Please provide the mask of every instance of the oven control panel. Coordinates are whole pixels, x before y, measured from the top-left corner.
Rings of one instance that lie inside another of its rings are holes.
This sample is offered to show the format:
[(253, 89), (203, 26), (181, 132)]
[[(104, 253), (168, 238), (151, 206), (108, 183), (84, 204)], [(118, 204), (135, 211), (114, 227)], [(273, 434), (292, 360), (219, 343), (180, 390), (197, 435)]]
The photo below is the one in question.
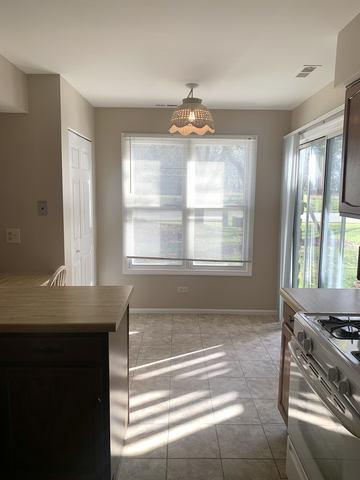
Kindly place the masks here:
[[(350, 360), (345, 353), (352, 348), (349, 344), (349, 340), (340, 340), (332, 337), (322, 326), (323, 319), (327, 316), (301, 314), (297, 313), (294, 319), (294, 335), (296, 340), (304, 355), (308, 356), (310, 361), (321, 368), (325, 375), (326, 382), (332, 385), (339, 395), (347, 398), (360, 413), (360, 363), (356, 360)], [(341, 348), (346, 349), (341, 352)], [(353, 345), (354, 348), (358, 346)], [(342, 345), (346, 342), (345, 346)]]

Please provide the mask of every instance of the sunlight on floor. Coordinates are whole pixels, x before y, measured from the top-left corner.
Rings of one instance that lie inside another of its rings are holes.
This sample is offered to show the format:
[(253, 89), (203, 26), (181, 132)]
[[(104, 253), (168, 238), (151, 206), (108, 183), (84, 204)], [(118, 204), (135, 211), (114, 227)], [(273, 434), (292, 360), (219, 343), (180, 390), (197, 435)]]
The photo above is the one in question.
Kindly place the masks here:
[[(124, 478), (134, 480), (146, 478), (144, 468), (156, 468), (163, 464), (158, 473), (151, 473), (151, 478), (157, 480), (170, 478), (167, 468), (173, 459), (191, 459), (191, 465), (205, 470), (210, 466), (209, 461), (221, 463), (224, 459), (246, 459), (246, 468), (260, 473), (258, 478), (273, 480), (284, 478), (284, 466), (286, 430), (276, 408), (276, 390), (280, 343), (279, 325), (273, 318), (225, 317), (207, 315), (147, 316), (131, 316), (130, 349), (131, 374), (130, 397), (130, 420), (123, 455), (128, 458), (124, 470)], [(208, 480), (224, 478), (224, 469), (219, 467), (215, 476), (209, 471)], [(265, 327), (260, 340), (258, 330)]]

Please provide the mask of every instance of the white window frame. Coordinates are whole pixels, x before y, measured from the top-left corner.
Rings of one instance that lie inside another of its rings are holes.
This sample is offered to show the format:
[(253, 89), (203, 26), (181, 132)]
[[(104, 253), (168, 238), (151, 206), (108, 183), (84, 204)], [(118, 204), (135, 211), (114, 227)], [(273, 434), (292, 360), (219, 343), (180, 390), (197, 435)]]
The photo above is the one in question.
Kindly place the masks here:
[(125, 222), (126, 215), (125, 200), (125, 188), (126, 188), (124, 176), (127, 160), (128, 162), (126, 140), (131, 137), (152, 138), (172, 138), (174, 135), (166, 134), (143, 134), (121, 133), (122, 170), (121, 186), (122, 192), (122, 273), (128, 275), (192, 275), (221, 276), (252, 276), (253, 254), (254, 217), (255, 207), (256, 173), (257, 165), (257, 153), (258, 135), (212, 135), (211, 138), (207, 137), (203, 137), (196, 140), (207, 142), (215, 142), (222, 139), (227, 140), (251, 139), (254, 140), (253, 153), (253, 161), (249, 163), (249, 213), (247, 219), (247, 230), (249, 233), (246, 237), (247, 243), (245, 249), (248, 253), (248, 263), (244, 263), (244, 267), (232, 266), (198, 266), (194, 265), (192, 260), (184, 260), (182, 265), (177, 266), (169, 265), (150, 266), (142, 265), (133, 265), (131, 259), (126, 257), (126, 245)]
[[(341, 109), (340, 112), (330, 115), (328, 119), (325, 119), (318, 124), (312, 125), (304, 130), (299, 132), (299, 140), (298, 153), (310, 144), (325, 139), (325, 160), (323, 184), (323, 204), (321, 214), (321, 232), (318, 280), (317, 285), (318, 288), (327, 288), (323, 286), (323, 275), (322, 268), (324, 260), (323, 258), (324, 242), (323, 238), (325, 221), (327, 214), (327, 207), (326, 202), (327, 196), (328, 174), (328, 141), (335, 137), (343, 134), (343, 113)], [(297, 285), (298, 271), (298, 259), (297, 255), (299, 251), (298, 227), (297, 223), (299, 214), (298, 209), (299, 183), (298, 172), (297, 173), (297, 183), (295, 195), (295, 207), (293, 221), (293, 247), (292, 270), (292, 277), (291, 279), (292, 285)], [(298, 163), (297, 169), (299, 170), (300, 164)]]

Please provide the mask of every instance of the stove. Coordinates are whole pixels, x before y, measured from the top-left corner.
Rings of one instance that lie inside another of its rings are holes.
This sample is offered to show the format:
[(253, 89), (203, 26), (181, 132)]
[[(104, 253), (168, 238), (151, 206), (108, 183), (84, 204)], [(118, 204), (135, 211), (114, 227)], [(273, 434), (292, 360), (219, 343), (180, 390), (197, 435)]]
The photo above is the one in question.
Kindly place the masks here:
[(336, 480), (358, 480), (360, 468), (360, 315), (327, 313), (321, 314), (311, 314), (298, 312), (294, 317), (294, 335), (288, 344), (291, 360), (289, 392), (289, 406), (287, 464), (288, 478), (292, 480), (308, 479), (312, 480), (336, 478)]
[(347, 395), (349, 399), (356, 406), (356, 410), (360, 412), (360, 315), (350, 314), (318, 314), (296, 313), (294, 321), (294, 333), (298, 344), (307, 356), (312, 358), (320, 367), (328, 381)]
[[(360, 315), (318, 314), (306, 314), (304, 313), (297, 316), (302, 320), (302, 326), (308, 325), (319, 336), (313, 339), (314, 345), (318, 344), (330, 354), (335, 355), (340, 355), (337, 361), (337, 363), (345, 360), (355, 366), (359, 368), (358, 372), (360, 377)], [(305, 341), (305, 349), (308, 342)], [(303, 334), (301, 332), (300, 340)], [(359, 387), (360, 385), (360, 378), (359, 379)]]

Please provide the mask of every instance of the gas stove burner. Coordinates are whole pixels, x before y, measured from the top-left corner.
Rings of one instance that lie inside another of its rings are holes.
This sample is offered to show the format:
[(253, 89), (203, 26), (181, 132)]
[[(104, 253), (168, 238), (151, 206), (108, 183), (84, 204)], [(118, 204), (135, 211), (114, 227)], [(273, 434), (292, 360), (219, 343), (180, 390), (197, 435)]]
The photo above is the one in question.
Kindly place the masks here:
[(339, 339), (343, 339), (354, 340), (360, 339), (360, 321), (352, 319), (349, 317), (340, 318), (330, 315), (328, 319), (324, 319), (319, 321), (322, 326), (334, 337)]
[(358, 339), (359, 337), (359, 328), (355, 325), (354, 325), (350, 323), (343, 326), (339, 326), (331, 328), (331, 332), (336, 338), (347, 339)]

